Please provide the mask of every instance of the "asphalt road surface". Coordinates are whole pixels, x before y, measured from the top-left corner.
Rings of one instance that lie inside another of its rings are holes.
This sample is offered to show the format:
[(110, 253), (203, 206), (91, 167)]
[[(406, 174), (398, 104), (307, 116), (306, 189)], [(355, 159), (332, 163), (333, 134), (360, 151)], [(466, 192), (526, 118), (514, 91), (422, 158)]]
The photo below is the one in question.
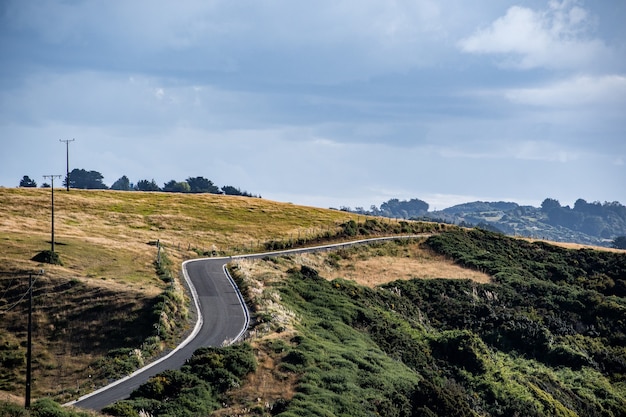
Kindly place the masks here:
[(235, 259), (255, 259), (271, 256), (327, 250), (384, 240), (417, 237), (411, 236), (377, 238), (317, 247), (220, 258), (197, 259), (183, 262), (183, 271), (194, 300), (197, 319), (193, 332), (175, 349), (162, 358), (142, 368), (128, 376), (67, 404), (86, 409), (101, 410), (108, 405), (126, 398), (136, 389), (150, 378), (166, 370), (180, 368), (198, 348), (209, 346), (222, 346), (234, 343), (243, 335), (249, 325), (249, 313), (241, 294), (225, 269), (227, 263)]
[(103, 388), (83, 397), (70, 404), (82, 408), (100, 410), (110, 404), (128, 397), (132, 391), (136, 389), (150, 378), (168, 369), (178, 369), (191, 357), (194, 351), (201, 347), (226, 345), (234, 342), (244, 333), (248, 325), (249, 317), (247, 309), (240, 294), (235, 285), (227, 275), (224, 268), (229, 258), (189, 260), (183, 264), (183, 270), (192, 292), (196, 307), (196, 311), (200, 312), (197, 323), (191, 335), (176, 349), (160, 360), (152, 363), (127, 377), (117, 381)]

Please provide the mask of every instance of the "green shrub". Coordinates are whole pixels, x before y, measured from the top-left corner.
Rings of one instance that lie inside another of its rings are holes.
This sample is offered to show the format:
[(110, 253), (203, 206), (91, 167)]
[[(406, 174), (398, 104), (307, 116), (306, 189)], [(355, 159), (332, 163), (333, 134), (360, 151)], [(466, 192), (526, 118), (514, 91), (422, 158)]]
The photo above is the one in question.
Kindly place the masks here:
[(30, 417), (89, 417), (89, 414), (86, 412), (65, 408), (59, 404), (48, 398), (43, 398), (34, 402), (31, 407), (30, 412)]
[(58, 253), (50, 250), (44, 250), (35, 255), (32, 260), (36, 262), (45, 263), (62, 266), (63, 264)]
[(0, 401), (0, 416), (9, 417), (28, 417), (29, 415), (28, 411), (24, 409), (24, 407), (19, 405), (3, 401)]
[(255, 370), (257, 365), (253, 350), (249, 344), (240, 344), (222, 348), (208, 347), (198, 349), (185, 365), (179, 370), (168, 370), (151, 378), (132, 393), (130, 399), (121, 401), (108, 407), (103, 411), (115, 416), (135, 416), (141, 409), (155, 416), (186, 416), (207, 415), (220, 407), (220, 396), (229, 390), (241, 384), (241, 379)]
[(474, 374), (483, 374), (487, 369), (483, 358), (489, 355), (488, 349), (482, 340), (474, 333), (467, 331), (453, 331), (451, 332), (444, 332), (442, 336), (432, 341), (433, 351), (438, 357), (452, 365), (470, 372)]
[(458, 417), (474, 417), (475, 414), (469, 405), (466, 399), (467, 394), (461, 386), (451, 381), (444, 381), (441, 385), (428, 380), (424, 380), (418, 387), (412, 399), (415, 410), (415, 415), (441, 416)]

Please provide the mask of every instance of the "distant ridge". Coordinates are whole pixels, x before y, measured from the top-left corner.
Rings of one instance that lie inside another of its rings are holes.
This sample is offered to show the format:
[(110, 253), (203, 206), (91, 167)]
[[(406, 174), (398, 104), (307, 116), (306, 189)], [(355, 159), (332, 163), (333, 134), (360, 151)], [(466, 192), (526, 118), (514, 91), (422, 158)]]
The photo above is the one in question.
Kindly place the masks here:
[(556, 199), (546, 198), (539, 207), (523, 206), (513, 202), (492, 202), (478, 201), (459, 204), (442, 210), (428, 211), (428, 203), (418, 199), (412, 199), (408, 201), (390, 200), (379, 207), (374, 206), (368, 211), (357, 209), (348, 211), (364, 214), (396, 218), (438, 221), (465, 226), (477, 226), (509, 235), (583, 244), (609, 247), (617, 237), (626, 236), (626, 207), (618, 202), (597, 202), (589, 203), (583, 199), (576, 200), (573, 208), (562, 206)]

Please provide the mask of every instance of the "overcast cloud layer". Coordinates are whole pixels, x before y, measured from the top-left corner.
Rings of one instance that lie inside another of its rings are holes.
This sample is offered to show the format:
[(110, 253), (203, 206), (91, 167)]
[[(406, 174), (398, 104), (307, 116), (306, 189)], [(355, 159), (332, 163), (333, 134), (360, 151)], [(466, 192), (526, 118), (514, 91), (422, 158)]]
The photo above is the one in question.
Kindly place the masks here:
[(269, 199), (323, 207), (379, 205), (390, 198), (426, 200), (433, 210), (473, 200), (504, 200), (537, 206), (547, 196), (572, 205), (576, 199), (626, 202), (626, 19), (626, 3), (619, 1), (548, 1), (322, 0), (313, 2), (204, 0), (175, 2), (147, 0), (111, 1), (3, 0), (0, 7), (0, 186), (14, 187), (25, 174), (43, 184), (42, 174), (65, 174), (65, 145), (58, 140), (76, 138), (70, 145), (70, 167), (101, 171), (108, 186), (124, 174), (132, 181), (154, 179), (158, 184), (203, 175), (219, 186), (232, 185)]

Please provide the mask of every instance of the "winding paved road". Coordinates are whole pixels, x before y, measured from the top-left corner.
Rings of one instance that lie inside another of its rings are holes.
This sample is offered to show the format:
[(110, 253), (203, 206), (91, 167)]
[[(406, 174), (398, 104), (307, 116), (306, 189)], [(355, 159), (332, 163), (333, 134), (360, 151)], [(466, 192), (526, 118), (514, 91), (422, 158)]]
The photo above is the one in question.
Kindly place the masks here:
[(128, 376), (67, 404), (86, 409), (100, 410), (110, 404), (128, 397), (131, 393), (150, 378), (166, 370), (180, 368), (197, 348), (208, 346), (221, 346), (231, 344), (239, 340), (249, 325), (249, 313), (240, 292), (226, 270), (226, 263), (236, 259), (258, 259), (264, 257), (329, 250), (377, 241), (416, 237), (411, 236), (376, 238), (316, 247), (220, 258), (209, 258), (189, 260), (183, 263), (183, 273), (192, 294), (197, 314), (196, 324), (192, 332), (179, 346), (164, 357), (140, 369)]

